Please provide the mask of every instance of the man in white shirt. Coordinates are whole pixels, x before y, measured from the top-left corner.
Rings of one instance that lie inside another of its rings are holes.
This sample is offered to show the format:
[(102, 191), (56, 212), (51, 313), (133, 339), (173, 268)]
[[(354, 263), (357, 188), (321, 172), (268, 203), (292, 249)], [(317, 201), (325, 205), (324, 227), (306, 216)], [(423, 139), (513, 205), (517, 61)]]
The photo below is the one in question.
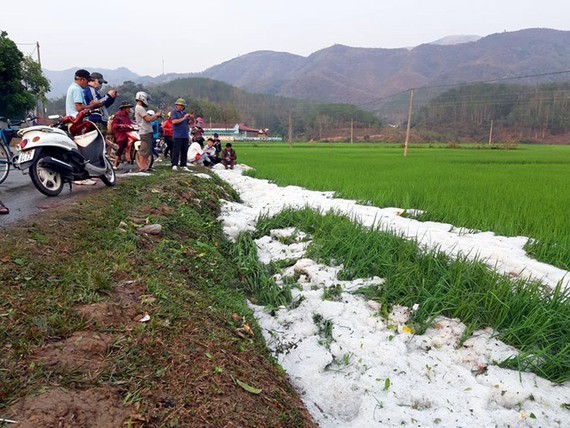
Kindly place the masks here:
[(139, 133), (141, 140), (141, 144), (139, 150), (139, 164), (140, 172), (144, 172), (153, 171), (150, 167), (150, 158), (152, 155), (152, 145), (153, 135), (152, 122), (163, 115), (160, 111), (151, 116), (147, 111), (149, 97), (146, 92), (140, 91), (135, 96), (136, 104), (134, 114), (135, 121), (139, 127)]

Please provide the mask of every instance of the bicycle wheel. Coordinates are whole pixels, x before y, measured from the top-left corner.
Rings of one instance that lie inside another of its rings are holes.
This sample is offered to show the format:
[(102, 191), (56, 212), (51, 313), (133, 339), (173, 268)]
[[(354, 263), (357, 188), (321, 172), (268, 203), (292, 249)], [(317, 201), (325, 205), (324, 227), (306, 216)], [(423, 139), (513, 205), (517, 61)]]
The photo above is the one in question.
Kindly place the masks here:
[(7, 177), (10, 170), (11, 162), (11, 158), (10, 160), (9, 154), (6, 148), (3, 144), (0, 144), (0, 184), (4, 182)]

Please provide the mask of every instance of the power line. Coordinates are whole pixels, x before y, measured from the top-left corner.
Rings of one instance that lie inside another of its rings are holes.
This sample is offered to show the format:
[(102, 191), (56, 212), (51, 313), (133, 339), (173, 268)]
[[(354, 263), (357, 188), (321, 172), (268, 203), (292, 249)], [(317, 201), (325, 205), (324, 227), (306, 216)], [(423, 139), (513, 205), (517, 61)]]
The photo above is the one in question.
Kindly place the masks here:
[(462, 82), (450, 84), (432, 85), (423, 86), (416, 88), (409, 88), (405, 90), (367, 102), (360, 104), (355, 104), (355, 106), (363, 108), (374, 104), (409, 92), (413, 89), (420, 90), (450, 87), (455, 87), (472, 85), (476, 84), (493, 83), (501, 81), (514, 80), (529, 78), (540, 77), (570, 73), (570, 69), (559, 71), (526, 75), (508, 77), (486, 80)]

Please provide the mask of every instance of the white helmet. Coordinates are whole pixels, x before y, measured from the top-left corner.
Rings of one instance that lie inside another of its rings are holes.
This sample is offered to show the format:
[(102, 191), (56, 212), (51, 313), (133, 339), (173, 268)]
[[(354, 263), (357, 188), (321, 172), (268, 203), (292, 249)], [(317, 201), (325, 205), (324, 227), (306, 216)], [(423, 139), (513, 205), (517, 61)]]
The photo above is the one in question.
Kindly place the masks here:
[(155, 115), (155, 111), (153, 110), (147, 110), (147, 114), (151, 116), (154, 116)]
[(141, 101), (145, 106), (148, 105), (148, 100), (149, 102), (150, 97), (147, 93), (143, 91), (140, 91), (136, 93), (135, 98), (136, 101)]

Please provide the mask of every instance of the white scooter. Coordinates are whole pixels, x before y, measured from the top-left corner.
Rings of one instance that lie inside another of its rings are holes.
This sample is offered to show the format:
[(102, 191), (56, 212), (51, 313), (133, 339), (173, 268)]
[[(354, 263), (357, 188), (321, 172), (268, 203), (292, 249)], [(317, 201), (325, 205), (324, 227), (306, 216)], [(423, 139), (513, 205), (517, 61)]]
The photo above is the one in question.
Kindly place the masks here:
[(73, 181), (91, 178), (99, 178), (108, 186), (114, 186), (116, 182), (116, 176), (111, 164), (105, 155), (105, 141), (103, 136), (94, 124), (84, 118), (90, 114), (90, 110), (83, 110), (75, 117), (48, 116), (50, 120), (56, 121), (53, 126), (38, 125), (22, 129), (17, 133), (22, 139), (17, 148), (19, 155), (14, 166), (24, 171), (29, 168), (30, 177), (35, 187), (42, 193), (48, 196), (56, 196), (60, 194), (66, 181), (71, 188)]

